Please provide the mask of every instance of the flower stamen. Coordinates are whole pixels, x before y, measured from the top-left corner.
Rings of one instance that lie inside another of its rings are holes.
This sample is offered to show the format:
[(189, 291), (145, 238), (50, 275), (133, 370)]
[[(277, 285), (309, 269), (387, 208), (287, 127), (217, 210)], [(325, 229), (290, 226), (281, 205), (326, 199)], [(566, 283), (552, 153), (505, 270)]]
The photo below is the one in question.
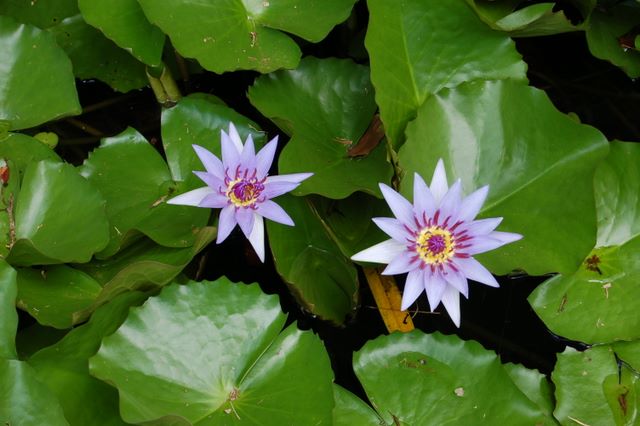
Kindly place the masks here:
[(424, 263), (432, 266), (439, 266), (448, 262), (450, 258), (454, 256), (456, 246), (454, 236), (446, 229), (440, 226), (430, 226), (421, 230), (416, 240), (415, 250)]

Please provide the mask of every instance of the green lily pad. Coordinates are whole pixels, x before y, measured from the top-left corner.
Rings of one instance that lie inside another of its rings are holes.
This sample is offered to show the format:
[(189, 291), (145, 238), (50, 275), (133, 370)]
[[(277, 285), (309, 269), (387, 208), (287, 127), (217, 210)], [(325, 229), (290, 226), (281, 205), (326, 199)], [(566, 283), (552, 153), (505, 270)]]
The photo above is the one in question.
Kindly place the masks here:
[(11, 130), (28, 128), (67, 115), (79, 114), (81, 110), (77, 95), (71, 64), (65, 53), (56, 43), (54, 38), (48, 33), (28, 24), (20, 24), (8, 17), (0, 16), (0, 63), (6, 64), (0, 69), (0, 120), (9, 120)]
[(334, 391), (335, 405), (333, 413), (333, 426), (368, 425), (384, 425), (383, 421), (371, 407), (359, 398), (347, 390), (338, 385), (334, 384), (333, 389)]
[(626, 49), (621, 46), (618, 39), (629, 31), (640, 22), (640, 9), (637, 4), (620, 3), (606, 10), (595, 9), (591, 15), (586, 28), (586, 36), (589, 48), (593, 56), (608, 61), (621, 68), (630, 78), (636, 78), (640, 76), (640, 51), (633, 49)]
[(40, 28), (45, 29), (58, 24), (65, 18), (74, 15), (78, 13), (78, 7), (77, 0), (58, 0), (36, 1), (12, 0), (3, 0), (0, 4), (0, 15), (10, 16), (19, 22), (31, 24)]
[(47, 160), (29, 164), (25, 172), (20, 193), (15, 206), (15, 242), (9, 254), (8, 261), (14, 265), (24, 266), (71, 262), (87, 262), (93, 254), (104, 248), (108, 241), (108, 223), (104, 208), (105, 201), (97, 190), (70, 165)]
[(16, 272), (12, 267), (3, 260), (0, 260), (0, 359), (13, 359), (17, 358), (15, 342), (16, 334), (18, 323), (18, 316), (15, 307), (17, 293)]
[(97, 353), (103, 338), (113, 333), (125, 320), (130, 307), (141, 304), (147, 298), (143, 293), (129, 292), (117, 297), (109, 303), (97, 309), (93, 314), (89, 322), (74, 329), (54, 345), (44, 348), (29, 358), (29, 363), (35, 370), (39, 379), (45, 382), (58, 399), (69, 422), (74, 425), (126, 425), (119, 416), (117, 390), (89, 374), (88, 359)]
[(130, 291), (145, 291), (156, 290), (172, 281), (205, 246), (215, 239), (217, 229), (210, 227), (204, 227), (198, 232), (193, 246), (184, 248), (172, 248), (160, 246), (148, 239), (141, 239), (108, 259), (96, 259), (88, 263), (75, 266), (100, 283), (102, 290), (91, 306), (75, 315), (87, 316), (100, 306), (121, 294)]
[[(173, 184), (167, 165), (158, 152), (136, 130), (129, 128), (117, 136), (104, 139), (99, 148), (93, 151), (78, 171), (99, 189), (107, 201), (106, 211), (110, 224), (110, 241), (108, 246), (97, 256), (103, 258), (116, 254), (137, 229), (161, 245), (172, 247), (187, 247), (194, 244), (196, 231), (205, 226), (210, 213), (208, 209), (197, 209), (181, 206), (170, 206), (163, 202), (170, 197)], [(172, 226), (161, 226), (170, 222)]]
[(80, 14), (65, 18), (60, 24), (48, 29), (56, 38), (57, 43), (63, 48), (73, 63), (73, 70), (76, 77), (82, 79), (96, 78), (108, 84), (117, 91), (124, 92), (143, 87), (148, 84), (144, 65), (103, 35), (100, 31), (92, 27), (85, 22)]
[(537, 288), (529, 297), (529, 301), (536, 312), (553, 332), (571, 339), (590, 343), (609, 342), (616, 340), (631, 340), (640, 338), (640, 319), (637, 314), (640, 289), (637, 284), (640, 277), (640, 201), (637, 195), (640, 190), (640, 173), (638, 166), (640, 159), (640, 146), (634, 143), (612, 142), (609, 156), (597, 170), (594, 181), (598, 223), (598, 237), (594, 249), (585, 258), (576, 273), (553, 277)]
[(516, 385), (531, 401), (535, 402), (538, 406), (550, 419), (553, 418), (554, 403), (553, 398), (553, 390), (549, 381), (546, 376), (535, 370), (528, 369), (519, 364), (508, 363), (503, 365), (504, 369)]
[(373, 119), (376, 108), (373, 89), (369, 81), (369, 70), (348, 60), (304, 58), (297, 69), (290, 71), (282, 71), (259, 77), (249, 91), (250, 102), (263, 114), (268, 117), (286, 133), (293, 136), (279, 156), (279, 173), (313, 172), (314, 176), (304, 181), (296, 190), (296, 194), (316, 193), (331, 198), (344, 198), (356, 191), (362, 191), (379, 196), (378, 182), (389, 182), (393, 173), (391, 165), (387, 162), (384, 143), (380, 143), (368, 156), (355, 158), (347, 156), (349, 148), (358, 142)]
[(204, 166), (197, 156), (192, 146), (194, 144), (200, 145), (221, 158), (220, 131), (229, 132), (229, 123), (233, 121), (243, 141), (251, 134), (258, 150), (264, 143), (266, 136), (255, 123), (231, 109), (216, 97), (199, 94), (194, 94), (181, 99), (175, 107), (163, 110), (162, 115), (162, 137), (168, 165), (174, 180), (181, 183), (181, 190), (185, 191), (203, 186), (203, 182), (192, 173), (196, 170), (204, 170)]
[(347, 316), (355, 307), (358, 289), (357, 274), (355, 267), (340, 251), (337, 245), (327, 234), (313, 206), (304, 198), (285, 195), (275, 200), (288, 213), (295, 223), (294, 227), (283, 225), (270, 221), (266, 221), (270, 245), (277, 271), (288, 285), (299, 304), (313, 314), (341, 325)]
[(539, 3), (520, 8), (520, 1), (510, 1), (468, 0), (467, 3), (471, 5), (481, 18), (485, 22), (495, 29), (508, 32), (513, 37), (526, 37), (550, 35), (581, 30), (584, 25), (574, 25), (566, 16), (563, 10), (554, 11), (556, 3)]
[(325, 0), (321, 2), (311, 2), (304, 0), (269, 1), (228, 0), (212, 2), (194, 2), (190, 0), (168, 0), (160, 2), (149, 0), (138, 0), (148, 19), (163, 30), (171, 39), (173, 45), (184, 57), (195, 58), (206, 69), (218, 73), (243, 69), (250, 69), (265, 73), (281, 68), (295, 68), (299, 61), (301, 53), (297, 44), (279, 29), (314, 42), (322, 40), (334, 26), (347, 18), (355, 0)]
[(406, 334), (396, 333), (370, 341), (354, 355), (354, 369), (364, 388), (374, 408), (387, 425), (460, 424), (477, 425), (516, 424), (553, 424), (553, 420), (546, 415), (535, 402), (530, 399), (514, 383), (496, 355), (486, 350), (477, 342), (460, 340), (457, 336), (447, 336), (437, 333), (427, 335), (417, 330)]
[(34, 370), (25, 362), (0, 358), (0, 424), (6, 425), (37, 426), (47, 425), (56, 426), (69, 426), (64, 416), (63, 411), (59, 403), (48, 387), (37, 379)]
[(48, 268), (18, 268), (18, 290), (17, 305), (22, 309), (28, 312), (41, 324), (61, 329), (68, 328), (85, 320), (87, 316), (77, 314), (91, 305), (100, 293), (103, 287), (85, 273), (65, 265), (55, 265)]
[[(624, 363), (618, 367), (615, 348), (608, 345), (594, 347), (583, 352), (569, 348), (559, 355), (557, 363), (551, 377), (556, 387), (555, 393), (557, 404), (553, 415), (563, 424), (605, 425), (609, 424), (624, 425), (634, 424), (639, 413), (640, 401), (640, 389), (637, 372), (632, 371)], [(640, 358), (629, 360), (638, 364)], [(637, 341), (632, 345), (639, 346)]]
[(396, 149), (404, 142), (404, 130), (408, 122), (415, 118), (417, 110), (427, 97), (445, 87), (452, 88), (465, 81), (507, 79), (526, 80), (526, 66), (508, 35), (493, 30), (483, 23), (470, 7), (462, 0), (447, 1), (435, 0), (420, 1), (408, 0), (389, 1), (385, 0), (368, 0), (370, 16), (365, 44), (370, 57), (371, 77), (376, 93), (376, 99), (388, 139)]
[(58, 162), (62, 161), (55, 151), (38, 140), (30, 136), (18, 133), (9, 133), (5, 139), (0, 140), (0, 158), (11, 159), (18, 170), (11, 170), (11, 174), (17, 172), (17, 175), (22, 175), (30, 163), (45, 160), (49, 160)]
[(429, 182), (439, 158), (444, 158), (450, 185), (459, 177), (466, 193), (490, 183), (489, 195), (479, 217), (505, 217), (498, 230), (516, 232), (525, 236), (522, 240), (476, 257), (495, 274), (505, 274), (514, 269), (522, 269), (535, 276), (550, 272), (572, 273), (580, 264), (595, 242), (596, 221), (592, 185), (595, 168), (609, 148), (604, 136), (594, 128), (580, 124), (556, 110), (544, 92), (517, 82), (502, 81), (468, 83), (451, 90), (444, 90), (428, 99), (418, 112), (418, 118), (407, 127), (407, 141), (399, 153), (400, 166), (406, 171), (401, 187), (405, 195), (411, 194), (415, 171)]
[(160, 66), (165, 36), (158, 28), (148, 22), (137, 0), (79, 0), (78, 5), (86, 22), (98, 29), (122, 48), (128, 51), (140, 61), (150, 66)]
[(90, 370), (93, 375), (118, 387), (120, 397), (120, 410), (124, 421), (136, 423), (155, 420), (167, 416), (181, 417), (195, 425), (259, 424), (264, 425), (303, 424), (330, 424), (333, 405), (332, 374), (328, 357), (319, 338), (310, 332), (301, 332), (293, 324), (280, 333), (285, 321), (277, 297), (264, 295), (256, 285), (232, 284), (224, 278), (213, 282), (191, 282), (186, 285), (172, 285), (164, 289), (161, 294), (148, 300), (142, 307), (132, 309), (125, 323), (112, 335), (104, 339), (98, 354), (90, 359)]

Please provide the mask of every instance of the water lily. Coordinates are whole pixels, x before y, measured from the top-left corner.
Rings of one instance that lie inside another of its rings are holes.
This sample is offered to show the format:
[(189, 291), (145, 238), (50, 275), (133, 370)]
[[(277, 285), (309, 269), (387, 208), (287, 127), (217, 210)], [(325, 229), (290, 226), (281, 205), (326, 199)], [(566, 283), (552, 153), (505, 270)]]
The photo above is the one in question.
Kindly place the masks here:
[(460, 179), (449, 188), (443, 161), (439, 160), (429, 187), (419, 174), (414, 175), (414, 205), (386, 184), (380, 184), (381, 191), (395, 218), (373, 218), (375, 224), (392, 238), (353, 255), (352, 260), (388, 264), (382, 274), (391, 275), (408, 273), (402, 299), (401, 309), (405, 310), (425, 291), (432, 311), (442, 302), (456, 326), (460, 326), (460, 309), (459, 296), (468, 297), (468, 278), (495, 288), (499, 286), (492, 274), (471, 256), (494, 249), (522, 238), (521, 234), (495, 231), (503, 218), (475, 219), (487, 197), (489, 186), (483, 186), (464, 199)]
[(276, 151), (278, 140), (277, 136), (270, 141), (256, 154), (251, 134), (243, 144), (234, 124), (230, 122), (228, 134), (221, 130), (221, 142), (222, 160), (206, 149), (197, 145), (192, 146), (207, 171), (193, 171), (207, 186), (182, 194), (167, 201), (169, 204), (186, 205), (208, 208), (221, 208), (218, 225), (217, 244), (225, 240), (237, 224), (250, 242), (261, 261), (265, 259), (263, 217), (289, 226), (294, 226), (293, 220), (282, 208), (271, 199), (295, 189), (302, 181), (310, 177), (313, 173), (303, 173), (272, 176), (268, 175)]

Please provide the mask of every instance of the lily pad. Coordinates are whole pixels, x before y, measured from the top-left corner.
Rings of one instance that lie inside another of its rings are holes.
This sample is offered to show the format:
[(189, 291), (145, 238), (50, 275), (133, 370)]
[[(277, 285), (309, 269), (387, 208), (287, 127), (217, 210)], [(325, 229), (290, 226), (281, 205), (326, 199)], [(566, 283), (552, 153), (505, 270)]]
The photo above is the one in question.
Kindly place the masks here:
[(493, 30), (486, 25), (463, 0), (455, 0), (444, 2), (440, 0), (368, 0), (370, 16), (365, 44), (370, 57), (371, 77), (376, 93), (376, 99), (388, 139), (396, 149), (404, 142), (404, 130), (408, 122), (415, 118), (417, 110), (429, 95), (436, 93), (441, 89), (454, 87), (465, 81), (507, 79), (526, 80), (526, 67), (509, 36)]
[(102, 287), (87, 274), (65, 265), (55, 265), (48, 268), (18, 268), (18, 290), (17, 305), (22, 309), (28, 312), (41, 324), (61, 329), (68, 328), (85, 320), (87, 315), (78, 315), (78, 313), (90, 306), (101, 292)]
[[(557, 404), (553, 415), (563, 424), (574, 424), (603, 425), (608, 424), (625, 425), (634, 424), (639, 413), (640, 403), (640, 388), (637, 373), (630, 370), (626, 364), (627, 360), (623, 359), (624, 363), (618, 366), (615, 348), (607, 345), (594, 347), (581, 353), (570, 348), (559, 354), (557, 363), (551, 377), (556, 387), (555, 393)], [(628, 360), (637, 364), (640, 360), (637, 358)], [(639, 343), (634, 341), (633, 346), (639, 347)]]
[(355, 158), (348, 155), (349, 148), (357, 143), (373, 119), (376, 108), (373, 89), (369, 81), (369, 69), (348, 60), (307, 58), (303, 59), (296, 70), (282, 71), (259, 77), (249, 91), (250, 102), (264, 115), (268, 117), (286, 133), (292, 137), (280, 155), (279, 173), (314, 172), (313, 176), (302, 183), (296, 190), (296, 194), (316, 193), (331, 198), (344, 198), (357, 190), (380, 196), (377, 183), (390, 181), (393, 167), (387, 162), (384, 143), (379, 144), (368, 156)]
[(301, 54), (298, 45), (279, 29), (314, 42), (322, 40), (334, 26), (347, 18), (355, 0), (327, 0), (320, 2), (311, 2), (304, 0), (270, 1), (229, 0), (210, 2), (194, 2), (190, 0), (167, 0), (160, 2), (152, 0), (138, 0), (146, 16), (170, 37), (173, 45), (183, 56), (197, 59), (204, 68), (220, 74), (224, 72), (242, 69), (251, 69), (266, 73), (282, 68), (296, 68)]
[(52, 35), (31, 25), (18, 23), (8, 17), (0, 16), (0, 63), (6, 64), (0, 69), (0, 119), (9, 121), (11, 130), (28, 128), (67, 115), (79, 114), (81, 110), (77, 95), (71, 64), (66, 54), (56, 43)]
[(535, 402), (528, 398), (512, 380), (495, 354), (486, 350), (477, 342), (460, 340), (457, 336), (446, 336), (438, 333), (424, 334), (418, 330), (408, 333), (396, 333), (378, 338), (365, 344), (363, 348), (354, 355), (354, 370), (361, 382), (373, 407), (388, 425), (399, 424), (467, 424), (471, 425), (520, 424), (553, 424), (553, 420), (546, 415)]
[(0, 359), (13, 359), (17, 358), (15, 342), (18, 320), (18, 316), (15, 307), (15, 303), (17, 294), (16, 271), (8, 264), (4, 260), (0, 260)]
[(347, 390), (338, 385), (333, 385), (335, 402), (335, 406), (333, 414), (333, 426), (368, 425), (384, 425), (383, 421), (371, 407), (359, 398)]
[(204, 170), (204, 166), (197, 156), (192, 146), (194, 144), (200, 145), (221, 158), (220, 132), (223, 130), (228, 133), (230, 121), (234, 123), (243, 141), (251, 134), (258, 150), (264, 143), (266, 136), (255, 123), (226, 106), (222, 101), (213, 96), (204, 96), (200, 94), (194, 94), (181, 99), (175, 107), (163, 110), (162, 115), (162, 137), (168, 165), (174, 180), (181, 183), (180, 188), (183, 191), (203, 186), (202, 181), (193, 174), (193, 170)]
[(413, 174), (417, 172), (426, 179), (432, 175), (439, 157), (444, 159), (450, 183), (459, 178), (467, 194), (484, 185), (490, 184), (489, 195), (480, 213), (479, 217), (504, 217), (500, 230), (520, 233), (525, 237), (520, 241), (476, 257), (496, 274), (505, 274), (514, 269), (524, 270), (533, 276), (552, 272), (573, 273), (594, 245), (596, 221), (592, 184), (596, 166), (609, 149), (604, 136), (594, 128), (580, 124), (556, 110), (544, 92), (517, 82), (502, 81), (467, 83), (451, 90), (444, 90), (428, 99), (418, 112), (418, 118), (407, 127), (407, 141), (399, 153), (400, 166), (407, 172), (400, 186), (405, 195), (412, 194)]
[(619, 38), (634, 28), (640, 21), (640, 8), (635, 4), (621, 2), (606, 10), (600, 10), (596, 8), (591, 15), (586, 30), (586, 35), (589, 48), (593, 56), (608, 61), (621, 68), (629, 77), (634, 78), (640, 77), (640, 51), (633, 49), (626, 49), (619, 43)]
[(610, 155), (597, 170), (594, 181), (598, 223), (598, 237), (594, 249), (586, 256), (576, 273), (556, 276), (539, 286), (529, 297), (529, 301), (536, 312), (553, 332), (571, 339), (589, 343), (608, 342), (616, 340), (631, 340), (640, 338), (640, 319), (637, 314), (640, 289), (637, 284), (640, 277), (640, 201), (637, 195), (640, 191), (640, 173), (638, 166), (640, 159), (640, 146), (634, 143), (612, 142)]
[(63, 48), (73, 63), (73, 72), (76, 77), (82, 79), (96, 78), (108, 84), (117, 91), (124, 92), (143, 87), (148, 84), (144, 65), (103, 35), (100, 31), (87, 24), (80, 14), (66, 18), (57, 25), (48, 29), (55, 36), (57, 43)]
[(78, 6), (85, 20), (91, 25), (98, 29), (122, 48), (128, 51), (140, 61), (152, 67), (160, 65), (165, 36), (158, 28), (148, 22), (137, 0), (78, 0)]
[(70, 165), (47, 160), (29, 164), (25, 172), (20, 193), (15, 206), (15, 241), (7, 260), (14, 265), (24, 266), (71, 262), (87, 262), (93, 254), (104, 248), (108, 241), (108, 223), (104, 208), (105, 201), (97, 190)]
[[(98, 354), (90, 359), (90, 370), (93, 375), (114, 385), (119, 390), (121, 415), (125, 421), (135, 423), (155, 420), (166, 416), (181, 417), (195, 425), (261, 424), (266, 425), (330, 423), (333, 405), (332, 374), (328, 357), (319, 338), (309, 332), (301, 332), (293, 324), (280, 333), (285, 321), (277, 296), (265, 296), (256, 285), (232, 284), (224, 278), (213, 282), (191, 282), (186, 285), (170, 285), (159, 296), (149, 299), (142, 307), (132, 309), (125, 323), (112, 335), (104, 339)], [(151, 386), (155, 392), (147, 391)]]
[(36, 1), (12, 0), (3, 0), (0, 4), (0, 15), (10, 16), (19, 22), (31, 24), (40, 28), (45, 29), (58, 24), (65, 18), (74, 15), (78, 13), (78, 7), (77, 0), (58, 0)]
[(51, 160), (57, 162), (62, 161), (55, 151), (38, 140), (30, 136), (18, 133), (9, 133), (5, 139), (0, 140), (0, 158), (10, 159), (18, 170), (11, 170), (12, 174), (17, 172), (17, 176), (21, 176), (24, 172), (30, 163), (45, 160)]
[(0, 358), (0, 424), (8, 425), (33, 426), (49, 425), (54, 426), (68, 426), (61, 407), (57, 400), (48, 387), (37, 379), (34, 370), (25, 362)]
[[(172, 247), (186, 247), (194, 245), (196, 231), (205, 226), (210, 213), (210, 210), (167, 205), (163, 202), (169, 198), (174, 185), (166, 163), (155, 149), (135, 129), (129, 128), (117, 136), (104, 139), (99, 148), (93, 151), (80, 169), (80, 173), (99, 189), (107, 201), (106, 210), (110, 225), (110, 241), (108, 246), (98, 254), (100, 258), (109, 257), (118, 251), (135, 230), (139, 230), (161, 245)], [(161, 226), (170, 222), (172, 226)]]
[(277, 201), (291, 217), (295, 224), (294, 228), (270, 221), (266, 222), (270, 245), (277, 271), (288, 284), (298, 303), (313, 314), (342, 325), (347, 315), (356, 307), (358, 287), (357, 273), (353, 264), (343, 256), (335, 242), (328, 236), (313, 206), (303, 198), (286, 195), (278, 198)]
[(97, 309), (87, 323), (74, 329), (58, 342), (39, 351), (29, 358), (29, 363), (35, 370), (39, 379), (44, 382), (60, 401), (66, 417), (72, 425), (126, 425), (119, 416), (117, 391), (112, 387), (90, 375), (87, 360), (97, 352), (104, 337), (111, 334), (124, 322), (131, 306), (138, 305), (148, 298), (141, 292), (129, 292), (117, 297), (109, 303)]

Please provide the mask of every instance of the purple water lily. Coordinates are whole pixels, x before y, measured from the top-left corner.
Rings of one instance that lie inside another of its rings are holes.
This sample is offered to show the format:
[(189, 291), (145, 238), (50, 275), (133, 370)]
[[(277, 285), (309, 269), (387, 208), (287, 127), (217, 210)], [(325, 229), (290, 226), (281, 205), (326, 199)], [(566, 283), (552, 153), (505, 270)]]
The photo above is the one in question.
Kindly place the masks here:
[(408, 273), (402, 299), (401, 309), (406, 310), (425, 290), (432, 312), (441, 302), (458, 328), (460, 324), (459, 294), (468, 297), (468, 278), (495, 288), (499, 286), (493, 275), (471, 256), (494, 249), (522, 238), (520, 234), (495, 231), (503, 218), (493, 218), (474, 220), (486, 198), (489, 189), (486, 185), (463, 199), (460, 179), (449, 188), (443, 162), (439, 160), (429, 187), (418, 173), (414, 175), (414, 205), (387, 185), (380, 184), (381, 191), (395, 218), (373, 218), (375, 224), (392, 238), (353, 255), (352, 260), (388, 264), (382, 274), (389, 275)]
[(209, 208), (222, 208), (219, 218), (217, 238), (216, 243), (224, 242), (237, 223), (250, 242), (261, 261), (265, 260), (263, 217), (293, 227), (293, 221), (287, 213), (271, 199), (294, 189), (304, 180), (310, 177), (313, 173), (303, 173), (273, 176), (267, 175), (273, 161), (277, 146), (278, 137), (273, 138), (256, 155), (252, 136), (249, 135), (244, 145), (234, 125), (230, 122), (228, 134), (221, 130), (221, 142), (222, 160), (201, 146), (193, 145), (195, 151), (207, 171), (193, 171), (207, 186), (184, 193), (166, 202), (170, 204), (185, 205)]

